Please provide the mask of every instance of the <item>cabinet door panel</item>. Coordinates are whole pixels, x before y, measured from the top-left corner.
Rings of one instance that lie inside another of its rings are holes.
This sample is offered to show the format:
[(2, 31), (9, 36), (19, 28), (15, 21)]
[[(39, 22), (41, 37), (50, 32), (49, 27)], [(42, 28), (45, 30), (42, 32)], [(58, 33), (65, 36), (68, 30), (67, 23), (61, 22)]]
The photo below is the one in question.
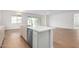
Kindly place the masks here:
[(36, 31), (33, 31), (33, 48), (37, 48), (37, 44), (38, 42), (37, 43), (38, 37), (37, 39), (38, 35)]
[(39, 37), (38, 42), (38, 47), (41, 48), (49, 48), (50, 42), (49, 43), (50, 37), (49, 36), (50, 32), (49, 31), (45, 31), (43, 32), (39, 32), (38, 35), (38, 39)]

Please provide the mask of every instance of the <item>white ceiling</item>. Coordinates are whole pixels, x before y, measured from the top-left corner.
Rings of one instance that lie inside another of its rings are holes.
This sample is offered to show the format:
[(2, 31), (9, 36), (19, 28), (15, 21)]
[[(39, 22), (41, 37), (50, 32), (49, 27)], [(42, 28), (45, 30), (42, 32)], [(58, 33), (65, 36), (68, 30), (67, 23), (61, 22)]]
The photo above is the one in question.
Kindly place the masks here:
[(29, 13), (42, 15), (46, 15), (55, 14), (68, 12), (79, 13), (79, 10), (29, 10), (25, 11), (25, 13)]
[(21, 12), (28, 13), (37, 14), (42, 15), (46, 15), (55, 14), (64, 13), (68, 12), (79, 13), (79, 10), (25, 10)]

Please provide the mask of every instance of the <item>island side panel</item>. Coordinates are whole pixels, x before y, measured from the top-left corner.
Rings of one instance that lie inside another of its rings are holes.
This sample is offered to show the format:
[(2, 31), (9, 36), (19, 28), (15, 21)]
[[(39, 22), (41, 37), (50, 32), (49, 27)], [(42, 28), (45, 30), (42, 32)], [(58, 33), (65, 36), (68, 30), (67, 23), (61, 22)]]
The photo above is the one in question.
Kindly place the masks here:
[(53, 48), (53, 29), (51, 29), (50, 32), (50, 48)]
[(32, 42), (33, 40), (32, 46), (33, 44), (33, 48), (37, 48), (37, 40), (38, 36), (36, 31), (33, 30), (33, 39)]
[(36, 44), (38, 44), (38, 48), (49, 48), (50, 46), (49, 47), (50, 43), (49, 40), (50, 42), (50, 35), (49, 37), (50, 31), (48, 30), (46, 31), (38, 32), (38, 40), (37, 38), (38, 43)]

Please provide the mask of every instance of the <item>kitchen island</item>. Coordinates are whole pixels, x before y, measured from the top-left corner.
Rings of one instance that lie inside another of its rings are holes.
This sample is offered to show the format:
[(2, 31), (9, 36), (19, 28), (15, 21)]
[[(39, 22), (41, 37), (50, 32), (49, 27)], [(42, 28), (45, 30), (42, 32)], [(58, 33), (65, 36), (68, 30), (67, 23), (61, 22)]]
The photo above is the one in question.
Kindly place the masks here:
[[(51, 27), (46, 27), (46, 26), (28, 27), (28, 31), (29, 33), (27, 35), (30, 35), (28, 36), (28, 40), (30, 44), (32, 45), (33, 48), (50, 48), (51, 47), (51, 36), (53, 36), (51, 35), (52, 28)], [(29, 31), (31, 31), (30, 33)], [(54, 40), (52, 39), (52, 40)], [(53, 42), (53, 41), (52, 42)]]

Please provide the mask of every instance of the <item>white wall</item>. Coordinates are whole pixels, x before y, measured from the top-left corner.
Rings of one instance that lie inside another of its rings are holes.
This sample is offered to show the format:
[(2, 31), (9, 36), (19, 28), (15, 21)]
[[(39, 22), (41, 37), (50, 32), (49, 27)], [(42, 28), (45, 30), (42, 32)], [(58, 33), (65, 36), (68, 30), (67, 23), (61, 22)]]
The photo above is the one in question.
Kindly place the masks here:
[(0, 26), (1, 25), (2, 25), (1, 21), (2, 22), (1, 18), (1, 14), (0, 16)]
[(28, 13), (24, 13), (26, 14), (23, 14), (23, 24), (25, 24), (26, 26), (28, 16), (39, 17), (40, 19), (39, 24), (45, 26), (46, 25), (45, 20), (46, 20), (44, 15), (40, 15)]
[(11, 24), (11, 17), (12, 15), (16, 15), (16, 12), (10, 11), (7, 10), (8, 11), (4, 10), (6, 11), (3, 11), (2, 15), (3, 21), (3, 25), (5, 25), (6, 29), (13, 29), (17, 28), (22, 24)]
[(78, 14), (74, 14), (74, 27), (79, 27), (79, 12)]
[(62, 13), (58, 14), (53, 15), (55, 14), (50, 15), (48, 21), (49, 19), (48, 26), (59, 27), (63, 27), (72, 28), (73, 26), (73, 13), (68, 13), (70, 12), (66, 13)]
[(46, 26), (46, 16), (42, 15), (41, 18), (41, 22), (40, 22), (42, 26)]
[(44, 25), (45, 23), (44, 19), (45, 21), (45, 17), (44, 16), (35, 14), (25, 13), (22, 14), (23, 19), (22, 20), (22, 24), (11, 24), (11, 17), (12, 15), (16, 15), (16, 12), (12, 11), (4, 10), (2, 13), (2, 21), (4, 26), (5, 24), (6, 29), (14, 29), (18, 28), (22, 25), (26, 25), (27, 23), (27, 17), (30, 16), (40, 17), (41, 21), (40, 20), (41, 25)]
[(2, 22), (2, 11), (0, 9), (0, 25), (4, 24)]
[[(34, 16), (42, 18), (41, 19), (40, 23), (42, 23), (40, 24), (46, 26), (46, 25), (50, 26), (63, 27), (72, 27), (73, 25), (73, 21), (74, 17), (73, 19), (73, 13), (71, 12), (65, 12), (67, 13), (63, 12), (65, 13), (53, 14), (53, 13), (50, 15), (40, 15), (28, 13), (25, 13), (22, 15), (23, 19), (22, 21), (24, 22), (21, 24), (14, 24), (16, 25), (12, 24), (11, 23), (11, 17), (12, 15), (16, 15), (16, 12), (4, 10), (5, 11), (0, 11), (0, 26), (2, 24), (6, 26), (6, 29), (10, 29), (17, 28), (21, 25), (23, 24), (26, 25), (27, 23), (27, 17), (30, 16)], [(47, 20), (47, 24), (46, 22)], [(1, 15), (2, 15), (2, 16), (1, 17)]]

